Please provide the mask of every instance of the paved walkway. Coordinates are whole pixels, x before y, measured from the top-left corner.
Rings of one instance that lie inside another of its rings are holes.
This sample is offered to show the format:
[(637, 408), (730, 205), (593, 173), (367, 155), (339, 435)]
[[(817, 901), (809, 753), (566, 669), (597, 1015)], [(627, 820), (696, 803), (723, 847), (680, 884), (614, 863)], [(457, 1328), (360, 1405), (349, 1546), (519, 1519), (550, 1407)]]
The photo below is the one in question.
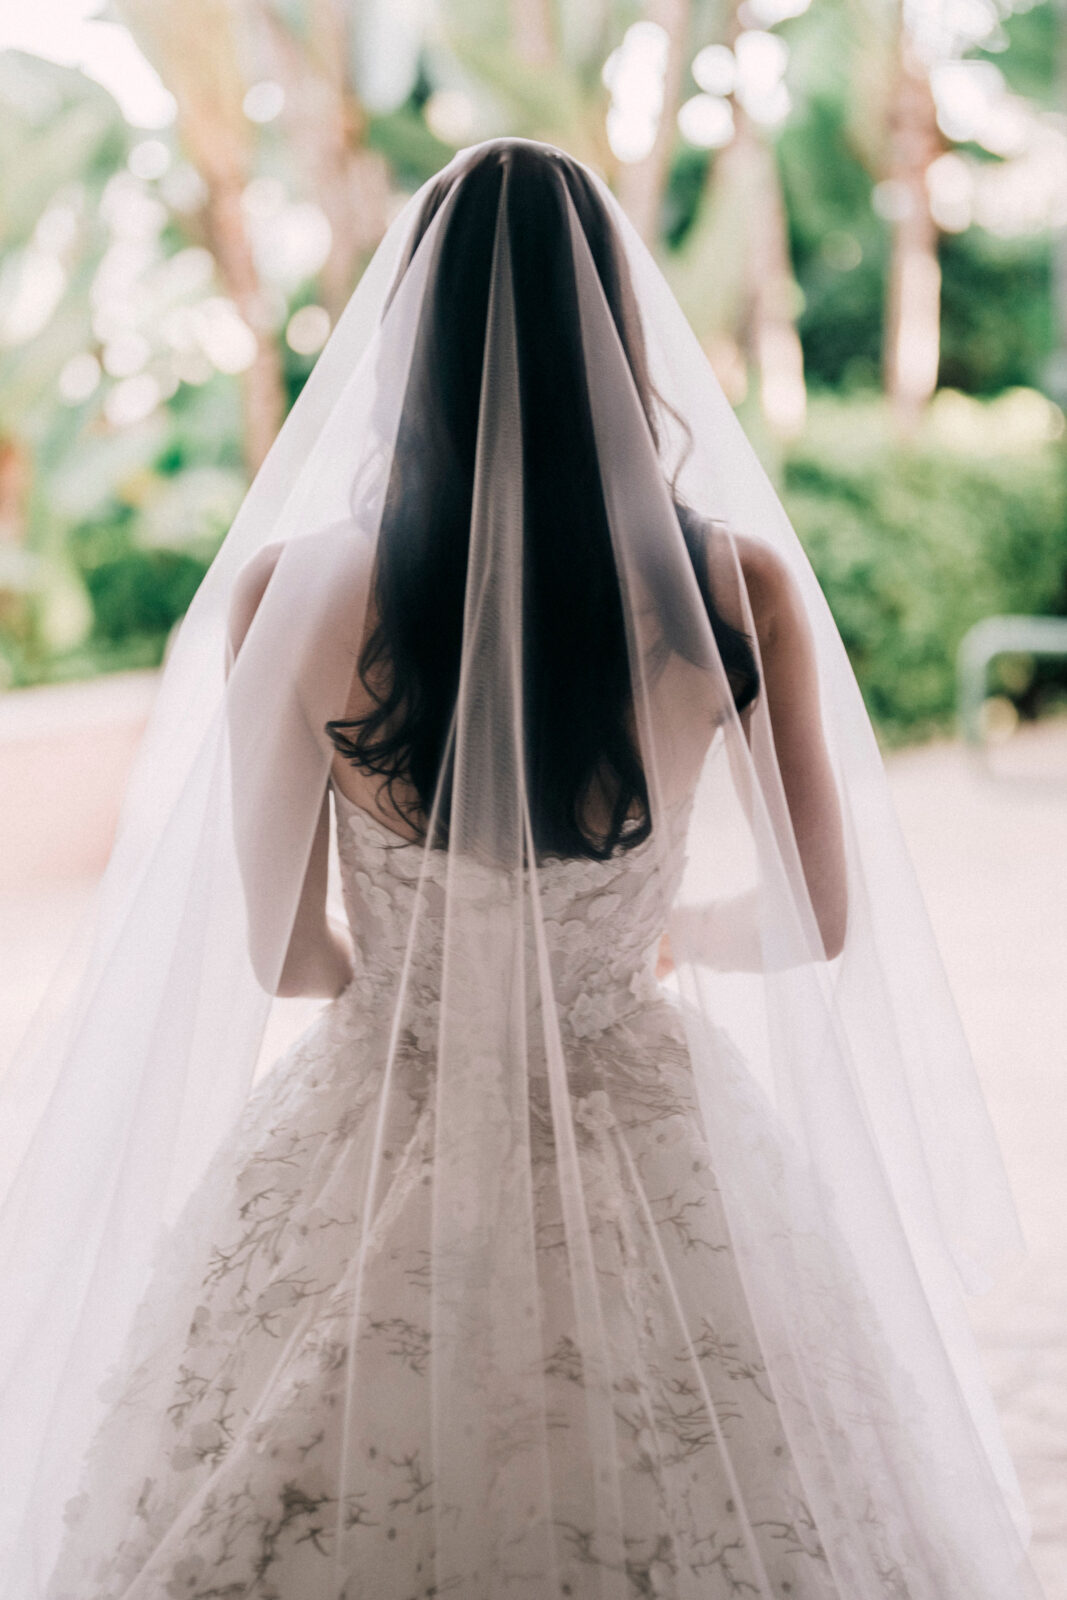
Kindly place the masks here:
[(894, 796), (1004, 1152), (1030, 1249), (1024, 1264), (990, 1294), (973, 1303), (973, 1314), (990, 1378), (1034, 1522), (1033, 1557), (1051, 1600), (1067, 1600), (1067, 718), (1025, 731), (994, 755), (996, 776), (982, 776), (957, 745), (925, 747), (895, 755), (888, 763)]
[[(948, 743), (893, 755), (888, 764), (895, 797), (1012, 1176), (1031, 1253), (1021, 1268), (973, 1308), (983, 1354), (1035, 1523), (1033, 1555), (1050, 1600), (1067, 1600), (1067, 856), (1067, 725), (1067, 719), (1019, 734), (998, 754), (996, 778), (977, 773), (963, 749)], [(91, 893), (91, 879), (46, 884), (18, 883), (0, 891), (0, 1061), (5, 1061)]]

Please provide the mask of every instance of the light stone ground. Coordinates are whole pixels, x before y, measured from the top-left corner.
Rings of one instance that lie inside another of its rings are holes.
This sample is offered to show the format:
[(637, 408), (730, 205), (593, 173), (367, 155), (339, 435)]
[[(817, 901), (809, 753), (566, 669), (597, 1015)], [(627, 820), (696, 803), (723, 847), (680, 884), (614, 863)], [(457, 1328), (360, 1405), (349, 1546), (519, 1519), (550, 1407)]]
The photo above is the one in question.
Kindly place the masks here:
[[(1067, 1600), (1067, 724), (1066, 719), (1023, 732), (995, 753), (994, 772), (978, 770), (968, 751), (948, 742), (892, 755), (887, 763), (895, 800), (1008, 1164), (1029, 1246), (1028, 1259), (974, 1307), (974, 1320), (1010, 1448), (1016, 1461), (1034, 1524), (1033, 1558), (1051, 1600)], [(0, 893), (0, 1062), (6, 1061), (92, 895), (92, 878), (20, 884)], [(27, 836), (25, 811), (16, 819), (21, 838)], [(0, 802), (0, 833), (7, 822)]]
[(1067, 718), (1029, 729), (994, 754), (991, 773), (978, 770), (966, 751), (950, 743), (898, 753), (888, 763), (894, 797), (1006, 1159), (1029, 1249), (1025, 1262), (971, 1307), (986, 1366), (1034, 1524), (1033, 1560), (1051, 1600), (1067, 1600)]

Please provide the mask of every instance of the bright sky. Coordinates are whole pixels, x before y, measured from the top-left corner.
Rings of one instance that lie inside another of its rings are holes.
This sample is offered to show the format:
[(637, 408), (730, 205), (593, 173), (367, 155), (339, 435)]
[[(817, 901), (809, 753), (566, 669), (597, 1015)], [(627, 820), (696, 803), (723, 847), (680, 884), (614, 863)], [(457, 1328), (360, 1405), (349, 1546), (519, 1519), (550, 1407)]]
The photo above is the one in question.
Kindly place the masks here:
[(147, 128), (166, 127), (174, 118), (174, 101), (121, 24), (93, 20), (101, 8), (101, 0), (8, 0), (0, 9), (0, 48), (16, 48), (83, 70), (109, 90), (118, 101), (129, 123)]

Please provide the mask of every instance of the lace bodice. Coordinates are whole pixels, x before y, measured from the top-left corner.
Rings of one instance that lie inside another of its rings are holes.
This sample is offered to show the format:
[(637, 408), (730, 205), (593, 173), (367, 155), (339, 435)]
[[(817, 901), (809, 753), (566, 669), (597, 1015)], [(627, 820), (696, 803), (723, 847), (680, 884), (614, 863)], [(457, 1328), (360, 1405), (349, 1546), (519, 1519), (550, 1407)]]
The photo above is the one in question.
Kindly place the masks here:
[[(687, 805), (666, 813), (667, 846), (657, 834), (608, 860), (545, 858), (538, 868), (539, 901), (556, 1003), (562, 1026), (578, 1038), (594, 1035), (663, 995), (654, 975), (657, 948), (684, 866)], [(343, 894), (356, 952), (352, 992), (363, 1002), (383, 1002), (394, 994), (404, 964), (411, 917), (420, 898), (421, 949), (441, 949), (449, 854), (404, 840), (335, 789)], [(410, 975), (412, 1027), (426, 1049), (433, 1048), (439, 995), (439, 963), (420, 961)], [(490, 867), (464, 873), (463, 893), (484, 897), (487, 909), (512, 892), (506, 875)]]

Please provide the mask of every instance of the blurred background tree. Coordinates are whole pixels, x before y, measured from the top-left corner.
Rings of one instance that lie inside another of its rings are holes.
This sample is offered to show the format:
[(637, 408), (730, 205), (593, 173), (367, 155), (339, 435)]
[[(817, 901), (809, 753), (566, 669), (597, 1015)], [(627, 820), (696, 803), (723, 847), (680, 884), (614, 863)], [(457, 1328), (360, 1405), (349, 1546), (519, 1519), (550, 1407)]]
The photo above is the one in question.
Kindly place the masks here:
[[(891, 739), (944, 726), (952, 710), (952, 652), (966, 626), (990, 610), (1067, 611), (1067, 482), (1062, 404), (1067, 400), (1067, 0), (181, 0), (11, 0), (0, 25), (0, 674), (12, 686), (158, 662), (238, 503), (376, 245), (404, 199), (462, 146), (502, 132), (549, 140), (594, 165), (612, 186), (664, 269), (789, 506), (836, 613), (878, 726)], [(1063, 688), (1049, 670), (1014, 676), (1012, 694), (1025, 714), (1048, 708)]]

